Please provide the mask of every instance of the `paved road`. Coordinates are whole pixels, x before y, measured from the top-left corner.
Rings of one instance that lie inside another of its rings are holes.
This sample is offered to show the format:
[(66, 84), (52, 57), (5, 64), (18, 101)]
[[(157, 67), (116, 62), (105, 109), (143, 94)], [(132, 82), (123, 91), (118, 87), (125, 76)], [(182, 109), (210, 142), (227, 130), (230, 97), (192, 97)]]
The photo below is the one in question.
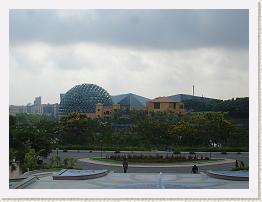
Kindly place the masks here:
[[(134, 173), (157, 173), (161, 172), (165, 173), (176, 172), (180, 172), (187, 173), (191, 171), (191, 167), (164, 168), (155, 167), (143, 168), (134, 167), (130, 167), (127, 172)], [(62, 160), (66, 157), (71, 157), (79, 159), (82, 158), (86, 158), (98, 156), (101, 156), (101, 152), (99, 151), (94, 151), (90, 153), (89, 151), (72, 151), (64, 152), (60, 150), (59, 149), (58, 154), (58, 155)], [(76, 165), (80, 167), (83, 169), (94, 169), (96, 170), (105, 169), (119, 173), (119, 172), (123, 172), (123, 168), (115, 166), (101, 165), (78, 161)], [(219, 152), (214, 152), (211, 154), (213, 158), (221, 158), (236, 159), (245, 163), (245, 165), (248, 165), (248, 157), (249, 153), (248, 152), (244, 152), (240, 154), (234, 153), (228, 153), (225, 155), (223, 155)], [(220, 165), (198, 166), (200, 171), (211, 170), (229, 170), (235, 166), (233, 162), (228, 164)], [(167, 155), (165, 154), (172, 154), (169, 152), (134, 152), (132, 153), (141, 154), (148, 154), (152, 155), (161, 154)], [(108, 155), (113, 154), (113, 152), (107, 152), (103, 151), (102, 154), (103, 158), (104, 157)], [(201, 153), (197, 153), (197, 155), (209, 156), (209, 152), (203, 152)], [(50, 154), (49, 158), (50, 158), (57, 155), (56, 151), (54, 151)], [(130, 154), (130, 152), (121, 152), (121, 154)], [(182, 155), (186, 154), (187, 153), (182, 153)]]

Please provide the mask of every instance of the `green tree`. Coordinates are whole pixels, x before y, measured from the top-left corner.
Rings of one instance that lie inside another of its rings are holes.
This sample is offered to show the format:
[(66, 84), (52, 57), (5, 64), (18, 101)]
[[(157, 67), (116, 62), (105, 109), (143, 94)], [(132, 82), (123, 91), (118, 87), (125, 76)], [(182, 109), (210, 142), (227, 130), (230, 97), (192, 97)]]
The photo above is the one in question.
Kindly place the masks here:
[(23, 167), (26, 169), (33, 170), (37, 168), (38, 167), (37, 164), (37, 154), (34, 149), (30, 148), (29, 147), (28, 152), (25, 153), (25, 155)]
[(38, 115), (26, 114), (18, 114), (13, 117), (11, 116), (9, 120), (10, 124), (10, 130), (9, 137), (12, 141), (11, 145), (16, 154), (15, 158), (22, 163), (24, 162), (25, 156), (29, 145), (36, 152), (41, 151), (41, 156), (47, 156), (51, 150), (52, 144), (54, 140), (54, 135), (55, 129), (57, 125), (57, 122), (53, 120), (49, 120), (47, 117), (43, 117)]

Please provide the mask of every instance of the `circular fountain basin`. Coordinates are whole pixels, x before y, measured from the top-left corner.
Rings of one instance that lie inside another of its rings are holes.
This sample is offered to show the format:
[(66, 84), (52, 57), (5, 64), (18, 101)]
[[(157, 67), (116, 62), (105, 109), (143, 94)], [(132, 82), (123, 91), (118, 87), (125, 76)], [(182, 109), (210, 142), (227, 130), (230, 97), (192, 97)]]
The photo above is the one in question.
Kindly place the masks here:
[(82, 170), (68, 169), (64, 169), (54, 175), (53, 176), (53, 180), (84, 180), (93, 179), (97, 178), (102, 177), (108, 174), (108, 171), (106, 170)]
[(240, 181), (248, 181), (249, 179), (249, 172), (247, 171), (214, 171), (208, 170), (207, 173), (207, 175), (214, 178), (227, 180)]

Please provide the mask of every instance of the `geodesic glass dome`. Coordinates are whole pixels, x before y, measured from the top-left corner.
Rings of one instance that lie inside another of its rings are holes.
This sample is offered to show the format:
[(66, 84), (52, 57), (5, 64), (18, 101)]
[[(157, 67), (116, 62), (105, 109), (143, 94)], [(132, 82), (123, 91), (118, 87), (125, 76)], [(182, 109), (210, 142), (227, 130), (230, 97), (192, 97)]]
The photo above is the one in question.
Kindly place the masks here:
[(60, 102), (59, 111), (60, 116), (64, 116), (68, 114), (73, 112), (86, 113), (95, 113), (96, 108), (95, 107), (96, 103), (101, 103), (106, 106), (109, 106), (113, 104), (111, 97), (108, 92), (101, 87), (94, 84), (80, 84), (82, 85), (77, 85), (72, 88), (68, 91), (66, 93)]

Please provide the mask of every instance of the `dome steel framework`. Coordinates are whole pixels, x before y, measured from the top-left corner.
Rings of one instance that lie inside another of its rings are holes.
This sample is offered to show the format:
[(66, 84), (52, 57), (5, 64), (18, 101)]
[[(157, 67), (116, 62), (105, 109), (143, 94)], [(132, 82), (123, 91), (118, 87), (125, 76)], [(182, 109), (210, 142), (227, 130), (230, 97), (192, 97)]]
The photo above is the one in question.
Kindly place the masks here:
[(80, 84), (82, 85), (77, 85), (72, 88), (68, 91), (66, 93), (62, 99), (60, 103), (59, 110), (59, 114), (62, 116), (68, 115), (68, 114), (73, 112), (86, 113), (95, 113), (97, 103), (101, 103), (106, 106), (111, 106), (113, 103), (111, 97), (107, 91), (101, 87), (94, 84)]

